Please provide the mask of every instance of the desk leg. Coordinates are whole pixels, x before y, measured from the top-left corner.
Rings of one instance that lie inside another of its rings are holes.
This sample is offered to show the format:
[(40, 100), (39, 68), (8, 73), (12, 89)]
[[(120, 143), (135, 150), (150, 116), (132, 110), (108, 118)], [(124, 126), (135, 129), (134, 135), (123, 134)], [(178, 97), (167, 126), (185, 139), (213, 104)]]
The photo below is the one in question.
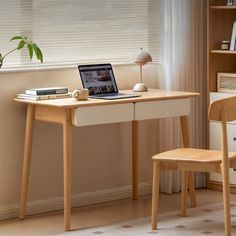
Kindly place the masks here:
[(134, 121), (136, 120), (132, 121), (132, 183), (133, 199), (136, 200), (137, 200), (138, 196), (138, 135), (139, 131), (138, 126), (138, 121)]
[(65, 119), (63, 123), (63, 147), (64, 173), (64, 228), (67, 232), (68, 231), (70, 230), (70, 226), (71, 202), (71, 175), (71, 121), (70, 110), (68, 109), (69, 110), (65, 110)]
[(20, 219), (24, 219), (25, 217), (26, 203), (28, 188), (29, 179), (30, 167), (32, 149), (33, 133), (33, 124), (35, 112), (35, 106), (31, 104), (28, 104), (27, 109), (26, 125), (25, 136), (24, 153), (23, 166), (23, 170), (21, 182), (21, 186), (20, 203), (20, 208), (19, 217)]
[[(184, 147), (186, 148), (190, 147), (189, 133), (188, 124), (187, 116), (181, 116), (180, 118), (182, 133)], [(196, 199), (195, 190), (194, 177), (194, 173), (190, 171), (188, 173), (188, 184), (190, 193), (191, 203), (191, 207), (196, 207)]]

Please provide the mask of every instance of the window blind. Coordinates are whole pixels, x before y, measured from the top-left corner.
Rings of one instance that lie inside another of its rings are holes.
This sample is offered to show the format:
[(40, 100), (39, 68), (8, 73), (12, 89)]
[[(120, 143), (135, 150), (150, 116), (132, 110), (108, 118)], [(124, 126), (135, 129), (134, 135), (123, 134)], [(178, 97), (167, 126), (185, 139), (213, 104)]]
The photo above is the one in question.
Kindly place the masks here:
[[(2, 2), (0, 10), (0, 29), (1, 33), (0, 42), (0, 51), (3, 54), (15, 47), (17, 43), (8, 41), (13, 35), (21, 35), (29, 37), (32, 41), (36, 42), (43, 52), (45, 64), (71, 64), (83, 62), (96, 62), (100, 61), (107, 62), (129, 62), (133, 53), (141, 47), (149, 51), (152, 55), (154, 60), (158, 60), (159, 41), (160, 37), (158, 33), (160, 25), (160, 7), (159, 0), (62, 0), (19, 0), (4, 1)], [(5, 63), (6, 66), (26, 65), (30, 64), (27, 49), (15, 52), (7, 57)]]

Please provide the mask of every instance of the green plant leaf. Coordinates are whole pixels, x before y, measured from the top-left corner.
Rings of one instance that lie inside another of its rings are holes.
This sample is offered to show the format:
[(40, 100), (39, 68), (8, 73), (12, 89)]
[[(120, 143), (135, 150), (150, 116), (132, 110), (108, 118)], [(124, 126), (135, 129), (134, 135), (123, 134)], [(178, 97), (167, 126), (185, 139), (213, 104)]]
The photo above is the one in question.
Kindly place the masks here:
[(0, 60), (3, 61), (5, 57), (12, 53), (13, 52), (17, 50), (19, 50), (27, 46), (30, 59), (34, 58), (33, 57), (34, 52), (38, 60), (40, 60), (41, 63), (43, 63), (43, 56), (42, 52), (38, 46), (34, 43), (31, 41), (29, 41), (27, 37), (18, 35), (10, 39), (10, 41), (16, 40), (20, 40), (17, 46), (17, 47), (12, 50), (8, 52), (3, 56), (0, 53)]
[(28, 44), (27, 46), (30, 58), (30, 60), (32, 60), (33, 54), (33, 49), (32, 45)]
[(38, 49), (36, 45), (37, 44), (31, 43), (30, 45), (32, 46), (38, 60), (38, 55), (37, 52), (38, 54)]
[(25, 39), (21, 36), (14, 36), (14, 37), (10, 39), (10, 41), (15, 40), (19, 40), (20, 39), (22, 40)]
[(37, 45), (38, 51), (38, 59), (39, 59), (42, 64), (43, 62), (43, 55), (41, 50)]
[(33, 48), (35, 53), (38, 60), (40, 60), (41, 64), (43, 61), (43, 55), (41, 51), (38, 46), (34, 43), (31, 44)]
[(26, 42), (23, 40), (21, 40), (18, 45), (17, 48), (18, 50), (23, 48), (25, 46)]

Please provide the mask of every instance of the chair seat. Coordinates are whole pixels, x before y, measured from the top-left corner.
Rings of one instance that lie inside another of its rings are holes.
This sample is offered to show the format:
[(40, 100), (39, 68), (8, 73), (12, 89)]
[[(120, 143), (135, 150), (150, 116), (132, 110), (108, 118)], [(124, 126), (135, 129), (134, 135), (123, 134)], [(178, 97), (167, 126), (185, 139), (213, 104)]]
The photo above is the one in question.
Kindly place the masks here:
[[(176, 149), (160, 153), (152, 157), (153, 160), (165, 161), (169, 161), (188, 162), (208, 163), (217, 162), (222, 162), (222, 153), (221, 151), (209, 150), (200, 149), (184, 148), (179, 148), (181, 149)], [(234, 152), (229, 152), (229, 159), (233, 160), (234, 159), (236, 158), (236, 153)]]

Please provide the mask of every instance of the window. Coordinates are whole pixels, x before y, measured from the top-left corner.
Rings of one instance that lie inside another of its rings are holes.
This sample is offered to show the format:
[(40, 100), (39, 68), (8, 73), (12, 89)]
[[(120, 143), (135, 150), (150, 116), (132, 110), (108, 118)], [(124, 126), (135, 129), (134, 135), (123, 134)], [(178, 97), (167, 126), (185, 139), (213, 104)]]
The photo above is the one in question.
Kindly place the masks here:
[[(28, 36), (32, 41), (36, 42), (43, 52), (45, 64), (53, 65), (70, 64), (76, 64), (82, 62), (129, 62), (132, 54), (140, 47), (144, 48), (150, 52), (155, 60), (158, 60), (157, 53), (159, 49), (160, 37), (157, 32), (160, 27), (160, 0), (59, 0), (12, 0), (1, 3), (0, 14), (0, 29), (1, 33), (0, 42), (0, 51), (3, 54), (12, 49), (16, 46), (16, 42), (7, 42), (13, 35), (21, 35)], [(10, 67), (13, 66), (25, 66), (30, 64), (27, 50), (22, 50), (15, 53), (6, 58), (5, 65)]]

